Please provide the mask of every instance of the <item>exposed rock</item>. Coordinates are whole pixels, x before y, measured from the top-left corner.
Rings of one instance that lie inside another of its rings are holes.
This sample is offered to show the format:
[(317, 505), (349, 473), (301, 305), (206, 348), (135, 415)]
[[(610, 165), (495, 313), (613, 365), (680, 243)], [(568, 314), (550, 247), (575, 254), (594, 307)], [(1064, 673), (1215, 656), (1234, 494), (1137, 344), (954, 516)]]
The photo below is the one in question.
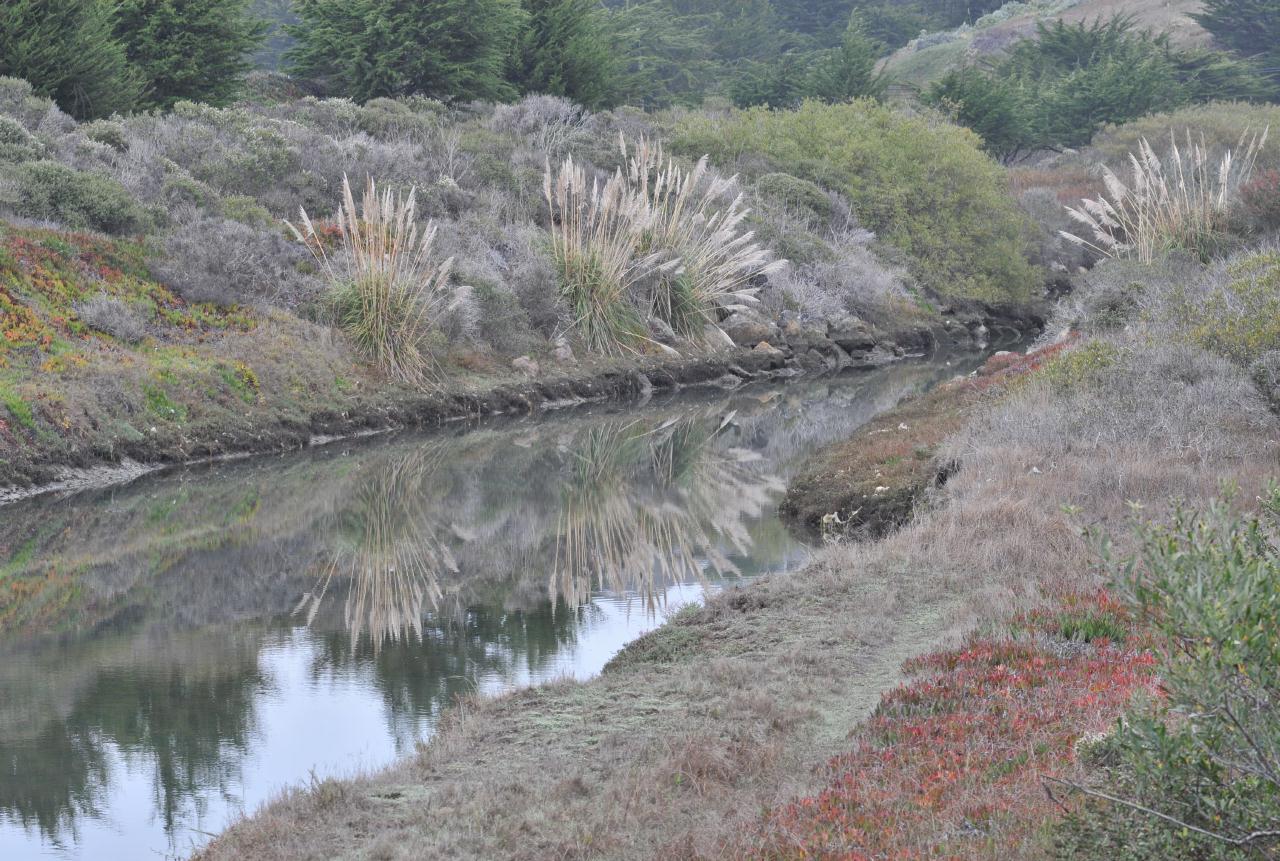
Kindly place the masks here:
[(767, 340), (763, 340), (756, 344), (752, 351), (779, 358), (781, 358), (785, 355), (782, 350), (772, 346)]
[(519, 357), (512, 361), (512, 368), (530, 378), (537, 377), (540, 373), (540, 367), (538, 363), (527, 355)]
[(825, 325), (796, 319), (789, 319), (784, 323), (781, 334), (784, 340), (791, 348), (799, 353), (805, 349), (811, 347), (830, 344)]
[(735, 312), (719, 325), (726, 335), (737, 345), (750, 348), (760, 343), (776, 339), (779, 332), (778, 326), (756, 314), (749, 312)]
[(561, 338), (556, 341), (554, 352), (554, 356), (557, 361), (562, 364), (576, 364), (577, 361), (571, 346), (565, 338)]
[(648, 326), (652, 339), (658, 343), (670, 346), (677, 342), (677, 338), (672, 328), (664, 321), (654, 316), (649, 322)]
[(869, 324), (857, 317), (850, 315), (834, 321), (828, 326), (827, 336), (845, 351), (851, 354), (872, 349), (880, 339), (877, 332)]

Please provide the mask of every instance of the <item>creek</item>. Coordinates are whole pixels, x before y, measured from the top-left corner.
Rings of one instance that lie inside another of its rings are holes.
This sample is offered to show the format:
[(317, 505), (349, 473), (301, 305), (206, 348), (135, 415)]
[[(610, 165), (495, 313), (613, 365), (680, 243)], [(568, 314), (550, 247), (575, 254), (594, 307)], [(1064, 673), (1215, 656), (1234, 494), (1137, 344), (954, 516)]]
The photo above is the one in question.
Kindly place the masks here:
[(564, 677), (588, 679), (628, 642), (659, 625), (673, 609), (764, 573), (796, 569), (810, 551), (785, 531), (775, 512), (787, 480), (812, 450), (846, 435), (904, 397), (974, 367), (980, 355), (905, 362), (868, 372), (659, 398), (368, 440), (149, 475), (126, 485), (61, 497), (47, 495), (0, 509), (0, 859), (185, 857), (242, 814), (290, 787), (375, 769), (415, 750), (459, 695), (488, 695)]

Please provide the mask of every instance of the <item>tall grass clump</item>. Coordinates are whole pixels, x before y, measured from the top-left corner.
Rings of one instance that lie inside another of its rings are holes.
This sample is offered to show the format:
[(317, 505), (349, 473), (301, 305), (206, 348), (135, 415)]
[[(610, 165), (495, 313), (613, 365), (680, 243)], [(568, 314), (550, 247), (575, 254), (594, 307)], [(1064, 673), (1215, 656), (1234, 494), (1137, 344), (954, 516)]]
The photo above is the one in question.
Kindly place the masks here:
[(422, 384), (429, 374), (431, 362), (424, 343), (433, 326), (460, 301), (462, 292), (451, 287), (449, 280), (453, 258), (441, 259), (433, 252), (437, 229), (431, 220), (422, 228), (416, 220), (416, 188), (403, 197), (389, 189), (380, 191), (370, 177), (358, 209), (348, 179), (343, 176), (343, 199), (335, 218), (340, 232), (340, 251), (332, 255), (326, 250), (326, 240), (304, 209), (300, 207), (301, 229), (286, 222), (296, 238), (308, 245), (328, 280), (335, 318), (365, 356), (392, 378), (408, 384)]
[(1102, 167), (1105, 193), (1094, 199), (1083, 199), (1080, 207), (1066, 207), (1070, 216), (1088, 230), (1086, 237), (1061, 230), (1063, 238), (1108, 257), (1132, 256), (1147, 264), (1164, 252), (1176, 249), (1189, 250), (1207, 263), (1220, 247), (1230, 213), (1242, 186), (1249, 181), (1259, 154), (1267, 142), (1269, 128), (1258, 134), (1243, 133), (1234, 149), (1227, 149), (1220, 158), (1213, 159), (1203, 137), (1194, 142), (1188, 130), (1183, 148), (1171, 132), (1168, 159), (1162, 159), (1144, 137), (1136, 153), (1129, 153), (1130, 179), (1126, 185), (1109, 167)]
[(676, 264), (663, 269), (653, 288), (652, 312), (682, 337), (694, 339), (717, 332), (718, 312), (740, 310), (758, 303), (751, 281), (757, 276), (777, 271), (786, 261), (776, 260), (754, 240), (753, 232), (739, 230), (750, 211), (743, 206), (741, 193), (725, 204), (737, 177), (720, 177), (709, 170), (709, 158), (704, 155), (691, 170), (685, 170), (665, 155), (661, 144), (642, 138), (629, 155), (625, 139), (621, 143), (630, 185), (637, 190), (646, 203), (648, 219), (641, 227), (641, 248), (674, 257)]
[(781, 267), (741, 224), (750, 211), (743, 207), (741, 195), (725, 202), (736, 180), (715, 175), (704, 156), (691, 170), (666, 157), (661, 146), (642, 138), (633, 148), (619, 138), (624, 165), (602, 182), (569, 156), (556, 171), (548, 163), (544, 176), (544, 194), (552, 216), (552, 247), (561, 278), (561, 290), (573, 310), (573, 324), (588, 347), (608, 354), (633, 348), (647, 336), (646, 318), (661, 320), (677, 335), (688, 340), (726, 343), (728, 339), (717, 325), (724, 315), (757, 303), (752, 281)]
[(639, 257), (640, 235), (637, 226), (645, 221), (645, 200), (629, 184), (620, 170), (603, 182), (588, 175), (586, 168), (569, 156), (554, 173), (549, 163), (544, 174), (544, 195), (552, 213), (552, 249), (561, 280), (560, 291), (569, 304), (572, 317), (571, 323), (588, 349), (611, 354), (634, 346), (645, 334), (644, 322), (632, 299), (636, 288), (653, 262)]

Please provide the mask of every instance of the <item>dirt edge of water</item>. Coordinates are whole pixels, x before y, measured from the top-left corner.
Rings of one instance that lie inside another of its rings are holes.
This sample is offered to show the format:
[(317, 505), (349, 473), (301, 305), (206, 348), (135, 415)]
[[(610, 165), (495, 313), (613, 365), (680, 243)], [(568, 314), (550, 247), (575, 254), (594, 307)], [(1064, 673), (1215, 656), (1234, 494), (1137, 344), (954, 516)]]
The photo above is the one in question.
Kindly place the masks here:
[(1043, 325), (1043, 316), (1036, 308), (982, 306), (953, 312), (937, 327), (912, 327), (857, 339), (829, 326), (799, 328), (777, 345), (742, 346), (716, 354), (687, 357), (635, 357), (622, 360), (591, 360), (531, 377), (509, 373), (469, 379), (450, 379), (430, 391), (412, 391), (390, 385), (342, 403), (317, 404), (303, 413), (265, 408), (188, 427), (155, 427), (137, 438), (87, 439), (79, 442), (41, 437), (29, 445), (15, 446), (0, 437), (0, 505), (47, 492), (75, 491), (128, 481), (157, 468), (255, 454), (298, 449), (355, 436), (391, 430), (427, 427), (500, 415), (525, 414), (602, 401), (642, 399), (652, 394), (694, 387), (735, 388), (745, 383), (854, 369), (867, 369), (941, 348), (980, 348), (992, 330), (1031, 331)]

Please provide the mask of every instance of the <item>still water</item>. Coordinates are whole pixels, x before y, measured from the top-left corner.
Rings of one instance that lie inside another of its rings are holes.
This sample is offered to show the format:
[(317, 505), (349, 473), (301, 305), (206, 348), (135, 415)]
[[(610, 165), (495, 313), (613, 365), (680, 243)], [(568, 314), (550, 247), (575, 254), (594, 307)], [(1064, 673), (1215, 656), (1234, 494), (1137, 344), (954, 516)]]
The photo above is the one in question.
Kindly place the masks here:
[(898, 365), (870, 373), (655, 400), (643, 406), (596, 408), (428, 434), (403, 435), (157, 475), (117, 488), (0, 507), (0, 860), (184, 858), (233, 820), (290, 786), (375, 768), (414, 750), (457, 696), (596, 674), (623, 645), (659, 624), (672, 610), (740, 579), (800, 565), (808, 550), (788, 535), (774, 514), (787, 479), (813, 448), (846, 434), (907, 395), (969, 368), (972, 359)]

